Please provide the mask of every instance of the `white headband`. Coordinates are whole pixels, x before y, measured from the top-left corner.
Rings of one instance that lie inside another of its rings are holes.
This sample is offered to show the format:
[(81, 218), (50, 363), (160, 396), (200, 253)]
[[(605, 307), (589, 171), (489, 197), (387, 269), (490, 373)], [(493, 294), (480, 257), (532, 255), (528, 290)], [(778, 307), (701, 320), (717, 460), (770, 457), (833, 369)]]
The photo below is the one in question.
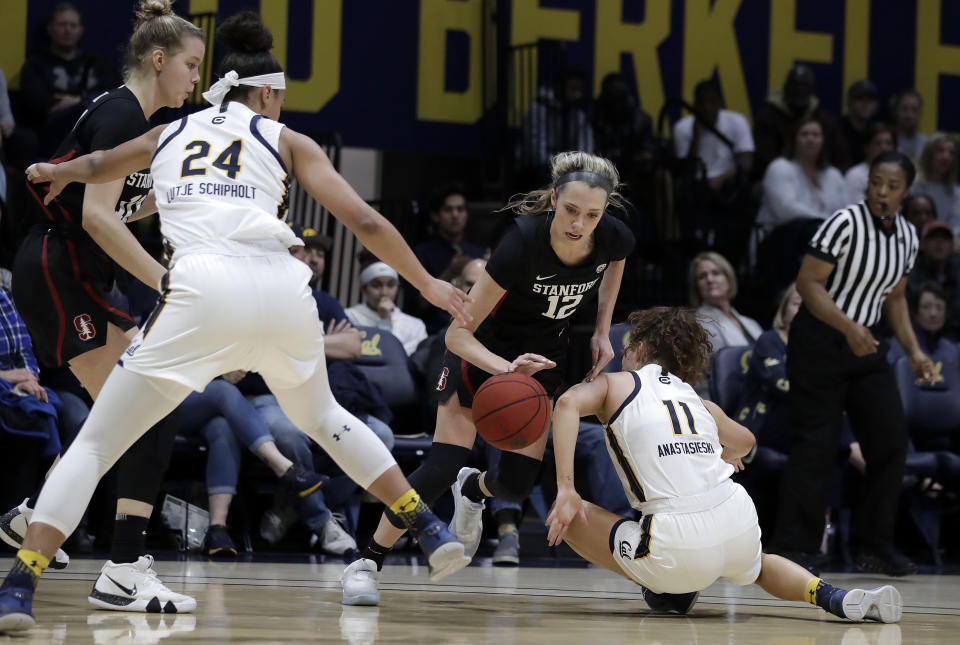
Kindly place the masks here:
[(286, 89), (284, 73), (280, 72), (240, 78), (236, 71), (231, 70), (209, 88), (210, 89), (202, 94), (203, 98), (213, 105), (218, 106), (222, 104), (224, 98), (232, 88), (241, 85), (259, 87), (270, 86), (275, 90)]
[(390, 266), (382, 262), (375, 262), (364, 269), (360, 274), (360, 284), (365, 285), (375, 278), (382, 277), (391, 277), (398, 280), (398, 273)]

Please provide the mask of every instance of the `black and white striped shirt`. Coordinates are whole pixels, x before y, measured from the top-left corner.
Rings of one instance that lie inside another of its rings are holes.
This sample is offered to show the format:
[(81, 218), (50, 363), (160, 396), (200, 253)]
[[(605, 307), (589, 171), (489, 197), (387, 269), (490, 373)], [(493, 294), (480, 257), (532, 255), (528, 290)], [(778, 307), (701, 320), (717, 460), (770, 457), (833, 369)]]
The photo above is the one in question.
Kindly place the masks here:
[(919, 240), (915, 227), (898, 214), (889, 230), (871, 215), (865, 203), (863, 201), (838, 211), (825, 220), (811, 240), (807, 253), (836, 265), (826, 283), (826, 290), (840, 309), (855, 322), (870, 327), (880, 321), (884, 300), (897, 283), (913, 269), (918, 252)]

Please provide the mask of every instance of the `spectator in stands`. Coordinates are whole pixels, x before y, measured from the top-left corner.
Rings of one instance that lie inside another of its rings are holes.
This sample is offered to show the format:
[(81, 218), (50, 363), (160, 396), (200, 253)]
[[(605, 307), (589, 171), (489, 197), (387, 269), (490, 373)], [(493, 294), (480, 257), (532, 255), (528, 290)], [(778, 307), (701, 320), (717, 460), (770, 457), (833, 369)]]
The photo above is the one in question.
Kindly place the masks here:
[(917, 131), (922, 112), (923, 101), (921, 95), (914, 90), (906, 90), (896, 94), (891, 101), (891, 114), (897, 137), (897, 150), (910, 157), (914, 163), (918, 163), (923, 150), (928, 140), (928, 136)]
[(708, 331), (714, 352), (726, 346), (753, 345), (763, 331), (759, 324), (754, 320), (737, 312), (731, 303), (737, 294), (737, 279), (732, 266), (723, 256), (714, 252), (704, 252), (696, 256), (689, 265), (688, 278), (691, 302), (696, 308), (701, 325)]
[[(181, 430), (185, 434), (203, 434), (208, 446), (207, 483), (210, 508), (210, 526), (206, 536), (207, 553), (212, 556), (238, 555), (226, 526), (226, 522), (230, 504), (235, 494), (241, 463), (241, 445), (260, 458), (277, 477), (282, 487), (292, 495), (303, 497), (317, 491), (326, 479), (312, 470), (300, 467), (281, 453), (263, 419), (234, 384), (244, 376), (244, 372), (232, 372), (209, 383), (203, 392), (192, 392), (178, 408)], [(346, 534), (340, 526), (323, 527), (338, 537)], [(347, 550), (346, 545), (340, 553)]]
[(800, 120), (783, 156), (773, 161), (766, 170), (763, 180), (763, 198), (757, 221), (767, 232), (796, 219), (823, 220), (839, 208), (847, 205), (845, 187), (843, 177), (839, 170), (829, 164), (825, 146), (824, 129), (820, 121), (813, 117)]
[(913, 298), (919, 298), (921, 288), (930, 283), (935, 283), (941, 288), (943, 298), (947, 304), (946, 311), (947, 330), (949, 335), (957, 335), (960, 330), (960, 256), (954, 251), (955, 235), (945, 222), (935, 220), (928, 222), (922, 232), (922, 238), (915, 268), (908, 277), (908, 294)]
[(847, 93), (847, 114), (841, 118), (840, 127), (845, 140), (848, 153), (848, 162), (851, 166), (861, 163), (866, 159), (865, 148), (868, 142), (868, 126), (874, 121), (878, 106), (878, 98), (876, 86), (868, 80), (860, 80), (850, 86)]
[[(291, 248), (291, 254), (309, 266), (312, 272), (310, 285), (314, 292), (314, 297), (318, 302), (318, 307), (322, 307), (320, 300), (333, 299), (330, 295), (322, 291), (320, 282), (325, 269), (326, 256), (332, 248), (332, 238), (322, 234), (311, 228), (296, 229), (297, 235), (304, 241), (304, 246), (296, 246)], [(328, 319), (321, 317), (322, 321)]]
[(568, 68), (560, 75), (554, 87), (547, 85), (541, 87), (522, 124), (521, 145), (518, 156), (522, 167), (533, 173), (532, 180), (539, 185), (549, 182), (549, 163), (553, 154), (568, 150), (577, 150), (589, 153), (594, 153), (594, 133), (588, 113), (588, 98), (589, 94), (586, 76), (580, 69)]
[(754, 142), (750, 127), (745, 117), (739, 113), (723, 109), (720, 89), (713, 79), (699, 82), (694, 91), (694, 105), (695, 113), (679, 120), (674, 129), (674, 142), (677, 156), (681, 158), (698, 158), (703, 161), (710, 186), (715, 192), (740, 173), (749, 174), (753, 167)]
[(402, 312), (397, 308), (395, 303), (398, 287), (399, 276), (393, 268), (382, 262), (375, 262), (364, 268), (360, 275), (360, 282), (364, 301), (347, 309), (345, 313), (353, 325), (376, 327), (388, 330), (401, 341), (408, 356), (414, 352), (421, 341), (427, 337), (426, 327), (422, 320)]
[(905, 219), (915, 226), (918, 235), (922, 235), (928, 223), (937, 219), (936, 205), (930, 197), (920, 194), (910, 194), (904, 201), (902, 207), (902, 213)]
[[(18, 128), (13, 114), (7, 86), (7, 80), (1, 67), (0, 70), (0, 161), (22, 171), (31, 163), (37, 160), (37, 137), (36, 133), (24, 128)], [(0, 187), (0, 200), (8, 201), (9, 197), (5, 187)], [(7, 181), (5, 176), (0, 176), (0, 184)]]
[(815, 80), (811, 67), (798, 63), (788, 73), (782, 91), (772, 91), (762, 108), (757, 112), (754, 125), (754, 136), (756, 147), (754, 177), (763, 177), (768, 165), (775, 159), (783, 155), (786, 148), (792, 141), (795, 133), (806, 120), (815, 119), (821, 124), (827, 160), (836, 167), (844, 168), (848, 165), (846, 144), (840, 132), (836, 119), (821, 106), (815, 92)]
[(71, 2), (60, 2), (53, 7), (46, 24), (47, 45), (26, 60), (21, 71), (21, 91), (26, 115), (31, 115), (35, 119), (29, 125), (38, 131), (40, 139), (40, 154), (45, 158), (52, 154), (59, 143), (66, 135), (82, 112), (84, 104), (101, 93), (122, 84), (122, 77), (104, 58), (83, 51), (79, 45), (84, 31), (80, 11)]
[(469, 214), (463, 185), (459, 183), (452, 183), (437, 188), (428, 200), (428, 207), (432, 230), (432, 237), (414, 246), (413, 250), (417, 257), (431, 275), (438, 277), (446, 271), (455, 257), (462, 255), (471, 258), (481, 258), (485, 256), (486, 250), (466, 239), (465, 234)]
[(593, 127), (597, 153), (613, 161), (623, 177), (633, 178), (638, 171), (652, 160), (654, 144), (651, 116), (638, 106), (623, 76), (618, 72), (613, 72), (605, 76), (601, 84), (601, 91), (594, 104)]
[(760, 334), (749, 358), (743, 393), (738, 408), (737, 419), (752, 431), (758, 440), (758, 447), (767, 447), (784, 454), (789, 453), (792, 424), (792, 411), (789, 398), (789, 381), (786, 370), (787, 347), (790, 326), (803, 300), (792, 283), (782, 294), (773, 322), (773, 328)]
[[(931, 280), (920, 285), (910, 299), (911, 307), (911, 315), (914, 331), (921, 349), (935, 361), (942, 360), (950, 360), (955, 363), (958, 361), (958, 347), (956, 342), (945, 337), (948, 303), (947, 294), (941, 285)], [(893, 365), (901, 358), (906, 357), (906, 352), (896, 337), (889, 338), (890, 346), (887, 357), (889, 363)]]
[(918, 168), (918, 177), (913, 188), (913, 193), (929, 196), (936, 205), (938, 219), (947, 222), (955, 234), (960, 234), (960, 186), (958, 186), (958, 173), (957, 142), (951, 135), (944, 133), (937, 133), (930, 137), (923, 149)]
[(864, 140), (859, 162), (848, 170), (843, 178), (846, 187), (847, 203), (851, 204), (856, 203), (864, 199), (868, 182), (869, 170), (869, 164), (877, 155), (896, 149), (896, 135), (891, 125), (881, 122), (875, 122), (866, 126), (863, 132), (857, 135)]

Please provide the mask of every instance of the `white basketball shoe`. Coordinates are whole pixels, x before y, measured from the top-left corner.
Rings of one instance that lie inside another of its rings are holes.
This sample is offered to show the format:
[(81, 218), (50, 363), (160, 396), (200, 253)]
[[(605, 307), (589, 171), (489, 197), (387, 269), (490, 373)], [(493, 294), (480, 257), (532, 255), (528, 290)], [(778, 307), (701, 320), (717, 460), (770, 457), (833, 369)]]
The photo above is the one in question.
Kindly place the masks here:
[(461, 490), (465, 481), (471, 474), (480, 472), (477, 468), (463, 467), (459, 472), (456, 481), (451, 488), (455, 506), (453, 516), (449, 526), (450, 530), (464, 546), (464, 555), (469, 558), (473, 558), (478, 548), (482, 535), (482, 514), (485, 507), (484, 502), (474, 502), (462, 494)]
[(104, 564), (88, 599), (91, 604), (101, 608), (120, 611), (155, 613), (182, 613), (194, 611), (197, 603), (195, 598), (174, 592), (163, 584), (152, 567), (154, 560), (150, 555), (139, 556), (137, 562), (116, 564), (110, 560)]
[[(15, 549), (20, 549), (29, 523), (32, 516), (33, 510), (27, 506), (28, 499), (24, 499), (21, 504), (0, 516), (0, 540)], [(48, 566), (53, 569), (64, 569), (69, 563), (69, 556), (59, 548)]]

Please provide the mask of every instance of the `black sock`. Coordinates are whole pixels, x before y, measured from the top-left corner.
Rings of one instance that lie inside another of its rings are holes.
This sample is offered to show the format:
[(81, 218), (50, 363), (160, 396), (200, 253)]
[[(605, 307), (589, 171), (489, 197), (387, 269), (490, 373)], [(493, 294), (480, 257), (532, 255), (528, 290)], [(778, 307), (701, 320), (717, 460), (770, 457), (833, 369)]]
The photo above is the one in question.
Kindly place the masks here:
[(476, 503), (479, 503), (485, 500), (487, 496), (483, 492), (479, 484), (479, 479), (480, 473), (473, 473), (466, 478), (461, 488), (461, 493), (470, 500)]
[(15, 558), (10, 570), (0, 586), (0, 589), (5, 589), (11, 587), (28, 587), (35, 591), (39, 576), (28, 567), (19, 558)]
[(372, 536), (361, 555), (362, 558), (372, 560), (376, 563), (378, 571), (382, 570), (385, 557), (388, 554), (392, 547), (383, 546), (377, 543)]
[(148, 518), (124, 514), (118, 514), (116, 517), (110, 555), (110, 559), (115, 563), (135, 563), (145, 550), (146, 532), (149, 520)]

